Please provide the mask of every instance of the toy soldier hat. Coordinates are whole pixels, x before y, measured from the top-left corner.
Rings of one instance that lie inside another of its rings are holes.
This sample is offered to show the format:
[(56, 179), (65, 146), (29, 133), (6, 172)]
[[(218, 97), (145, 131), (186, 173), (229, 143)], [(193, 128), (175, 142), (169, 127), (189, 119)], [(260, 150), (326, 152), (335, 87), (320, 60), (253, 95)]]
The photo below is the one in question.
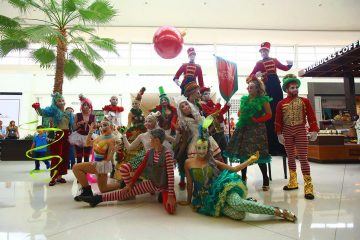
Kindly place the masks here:
[(206, 87), (204, 86), (200, 88), (200, 92), (202, 95), (205, 91), (209, 91), (210, 93), (210, 87)]
[(196, 54), (195, 49), (191, 47), (191, 49), (190, 47), (187, 51), (188, 56), (192, 55), (193, 54), (197, 55)]
[(285, 93), (286, 91), (287, 85), (292, 82), (296, 82), (300, 88), (301, 82), (296, 76), (297, 75), (292, 74), (288, 74), (286, 75), (285, 75), (283, 79), (282, 89)]
[(264, 49), (268, 50), (269, 52), (270, 50), (270, 46), (272, 45), (268, 42), (263, 42), (262, 44), (261, 42), (260, 48), (259, 52), (260, 51)]

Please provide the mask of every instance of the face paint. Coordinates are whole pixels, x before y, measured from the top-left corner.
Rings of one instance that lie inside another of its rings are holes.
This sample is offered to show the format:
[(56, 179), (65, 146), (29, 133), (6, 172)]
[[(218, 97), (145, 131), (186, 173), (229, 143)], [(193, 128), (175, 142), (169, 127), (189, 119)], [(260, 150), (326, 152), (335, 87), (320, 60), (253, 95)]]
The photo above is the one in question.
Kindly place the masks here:
[(168, 100), (165, 98), (164, 98), (160, 99), (160, 101), (161, 105), (165, 105), (164, 106), (169, 104)]
[(202, 95), (202, 100), (204, 101), (208, 101), (210, 98), (210, 92), (208, 91), (204, 91)]
[(65, 105), (65, 100), (63, 98), (59, 98), (58, 100), (57, 98), (56, 105), (59, 109), (63, 109)]
[(197, 144), (196, 145), (196, 152), (199, 157), (205, 157), (208, 151), (208, 142), (206, 141), (198, 140)]
[(269, 50), (263, 49), (261, 50), (260, 51), (261, 57), (264, 58), (268, 58), (269, 56)]
[(151, 129), (155, 128), (156, 124), (156, 121), (152, 118), (154, 117), (146, 117), (145, 120), (144, 125), (147, 129)]
[(137, 101), (133, 101), (132, 106), (132, 108), (137, 109), (139, 109), (140, 105), (141, 104)]
[(256, 95), (257, 91), (257, 88), (255, 84), (253, 83), (249, 83), (248, 87), (247, 88), (249, 94), (252, 95)]
[(194, 62), (195, 60), (196, 54), (195, 53), (190, 55), (189, 56), (189, 60), (190, 62)]

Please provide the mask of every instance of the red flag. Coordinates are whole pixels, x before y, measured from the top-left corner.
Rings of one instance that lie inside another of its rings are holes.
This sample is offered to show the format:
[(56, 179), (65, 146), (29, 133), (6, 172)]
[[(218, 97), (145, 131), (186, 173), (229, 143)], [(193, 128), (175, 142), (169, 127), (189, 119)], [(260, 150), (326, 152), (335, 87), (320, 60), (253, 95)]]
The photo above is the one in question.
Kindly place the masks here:
[(231, 98), (235, 93), (238, 89), (237, 65), (236, 63), (229, 61), (215, 55), (216, 59), (217, 70), (219, 83), (219, 88), (221, 95), (226, 102), (229, 102)]

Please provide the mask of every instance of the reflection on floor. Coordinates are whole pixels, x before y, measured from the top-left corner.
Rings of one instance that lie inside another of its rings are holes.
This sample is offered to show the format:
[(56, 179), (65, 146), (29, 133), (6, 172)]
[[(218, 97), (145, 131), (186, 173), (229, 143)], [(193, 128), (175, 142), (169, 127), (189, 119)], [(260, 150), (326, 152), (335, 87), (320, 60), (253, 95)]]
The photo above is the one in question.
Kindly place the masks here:
[[(33, 162), (0, 162), (0, 240), (34, 239), (38, 240), (49, 239), (82, 239), (86, 240), (95, 239), (198, 239), (268, 239), (360, 239), (360, 172), (360, 164), (321, 164), (311, 163), (311, 168), (316, 196), (314, 201), (304, 200), (303, 195), (303, 180), (299, 177), (300, 190), (289, 192), (284, 192), (281, 187), (288, 182), (284, 178), (281, 159), (274, 157), (272, 165), (272, 176), (271, 189), (268, 193), (261, 190), (262, 183), (260, 170), (256, 167), (249, 167), (248, 172), (248, 179), (249, 195), (264, 203), (292, 210), (298, 217), (298, 222), (294, 224), (268, 216), (262, 216), (249, 214), (244, 221), (238, 222), (225, 217), (217, 218), (208, 217), (197, 214), (188, 207), (178, 206), (176, 215), (172, 216), (165, 213), (161, 204), (157, 203), (156, 197), (147, 194), (125, 202), (115, 202), (107, 204), (101, 204), (94, 208), (90, 208), (87, 204), (73, 201), (73, 197), (76, 193), (78, 187), (71, 172), (65, 177), (69, 183), (49, 187), (44, 183), (29, 176), (29, 170), (33, 169)], [(178, 199), (185, 199), (185, 192), (181, 192), (176, 189)]]

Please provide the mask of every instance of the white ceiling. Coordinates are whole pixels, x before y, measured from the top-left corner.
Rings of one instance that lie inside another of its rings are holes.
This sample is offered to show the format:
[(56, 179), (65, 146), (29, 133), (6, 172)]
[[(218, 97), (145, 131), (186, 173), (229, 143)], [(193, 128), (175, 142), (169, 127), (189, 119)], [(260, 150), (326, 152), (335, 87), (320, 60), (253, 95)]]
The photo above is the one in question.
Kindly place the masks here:
[[(118, 11), (118, 16), (109, 24), (113, 26), (140, 27), (157, 27), (167, 25), (184, 28), (209, 28), (240, 29), (288, 30), (340, 31), (360, 31), (360, 0), (111, 0)], [(3, 0), (0, 1), (0, 14), (10, 16), (16, 16), (17, 12)], [(36, 12), (31, 12), (27, 16), (37, 16)]]

